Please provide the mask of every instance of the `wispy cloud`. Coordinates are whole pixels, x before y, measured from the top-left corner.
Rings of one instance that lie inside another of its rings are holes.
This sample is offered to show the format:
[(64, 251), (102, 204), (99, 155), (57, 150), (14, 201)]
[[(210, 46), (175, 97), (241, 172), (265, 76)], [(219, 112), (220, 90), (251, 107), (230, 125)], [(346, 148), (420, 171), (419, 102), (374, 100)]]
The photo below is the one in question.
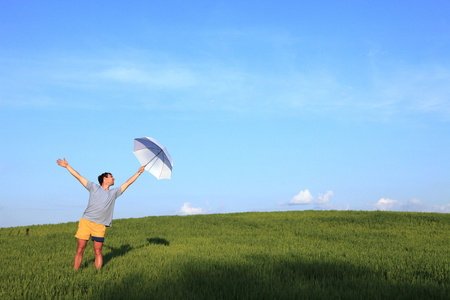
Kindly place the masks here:
[[(313, 68), (301, 68), (295, 60), (282, 62), (275, 68), (271, 65), (279, 59), (266, 53), (261, 55), (269, 55), (265, 68), (259, 68), (238, 59), (230, 64), (231, 57), (223, 61), (208, 55), (203, 59), (186, 58), (178, 53), (161, 55), (131, 49), (118, 51), (108, 57), (81, 56), (77, 57), (68, 54), (57, 57), (35, 57), (29, 61), (11, 60), (0, 73), (1, 77), (0, 106), (27, 106), (39, 108), (61, 104), (85, 108), (94, 101), (101, 102), (100, 97), (130, 106), (195, 111), (220, 111), (224, 112), (281, 115), (288, 113), (323, 115), (333, 118), (384, 118), (418, 114), (433, 115), (450, 121), (450, 67), (446, 64), (428, 64), (418, 65), (396, 64), (387, 68), (373, 67), (360, 74), (345, 74), (335, 66), (324, 67), (316, 57)], [(77, 101), (70, 101), (70, 97), (76, 97)]]
[(443, 65), (426, 64), (413, 66), (412, 65), (398, 66), (389, 70), (377, 71), (373, 83), (373, 90), (374, 94), (379, 100), (374, 102), (377, 108), (391, 114), (409, 113), (422, 114), (436, 114), (448, 120), (450, 119), (450, 67)]
[(158, 66), (155, 68), (149, 69), (145, 69), (133, 67), (115, 66), (116, 67), (111, 67), (99, 72), (96, 78), (103, 80), (126, 84), (137, 85), (148, 89), (157, 88), (168, 88), (172, 89), (174, 88), (178, 89), (187, 88), (196, 85), (198, 80), (193, 72), (188, 69), (179, 67), (179, 68), (167, 66)]

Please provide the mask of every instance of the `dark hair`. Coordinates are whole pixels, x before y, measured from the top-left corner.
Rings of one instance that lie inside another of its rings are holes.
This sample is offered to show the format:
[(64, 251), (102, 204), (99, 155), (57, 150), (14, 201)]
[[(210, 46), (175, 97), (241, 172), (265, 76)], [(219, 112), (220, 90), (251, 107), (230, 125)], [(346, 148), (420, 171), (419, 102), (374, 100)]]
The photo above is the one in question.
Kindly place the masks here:
[(108, 175), (113, 175), (110, 173), (106, 172), (98, 176), (98, 180), (101, 186), (103, 183), (104, 178), (108, 177)]

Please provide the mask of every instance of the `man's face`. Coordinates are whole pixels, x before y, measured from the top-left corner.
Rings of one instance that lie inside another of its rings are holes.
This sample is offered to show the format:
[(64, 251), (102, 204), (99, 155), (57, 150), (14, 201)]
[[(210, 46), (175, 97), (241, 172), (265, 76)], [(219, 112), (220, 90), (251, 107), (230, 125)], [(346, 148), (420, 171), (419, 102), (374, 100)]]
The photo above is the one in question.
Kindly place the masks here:
[(110, 174), (108, 174), (107, 177), (104, 178), (104, 183), (108, 185), (109, 186), (113, 186), (114, 184), (114, 179), (115, 181), (114, 177)]

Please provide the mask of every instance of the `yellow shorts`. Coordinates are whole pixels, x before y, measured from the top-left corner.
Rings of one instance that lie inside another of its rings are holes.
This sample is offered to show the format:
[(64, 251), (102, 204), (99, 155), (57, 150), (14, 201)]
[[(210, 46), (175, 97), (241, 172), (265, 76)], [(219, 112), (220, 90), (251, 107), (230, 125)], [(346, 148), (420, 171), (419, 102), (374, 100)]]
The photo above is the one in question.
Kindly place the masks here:
[(80, 222), (79, 220), (78, 230), (75, 236), (76, 238), (84, 240), (88, 240), (91, 235), (93, 241), (103, 242), (106, 229), (106, 226), (88, 220), (84, 218), (81, 218)]

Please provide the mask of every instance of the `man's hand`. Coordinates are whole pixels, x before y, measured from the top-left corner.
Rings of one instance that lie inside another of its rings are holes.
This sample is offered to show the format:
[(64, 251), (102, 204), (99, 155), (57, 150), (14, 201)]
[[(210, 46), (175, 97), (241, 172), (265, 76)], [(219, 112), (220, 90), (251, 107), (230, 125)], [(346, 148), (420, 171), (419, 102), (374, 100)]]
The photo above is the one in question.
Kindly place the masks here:
[(77, 179), (78, 179), (85, 188), (88, 182), (87, 179), (83, 177), (69, 165), (65, 158), (63, 159), (65, 160), (58, 159), (57, 162), (58, 165), (65, 168)]
[(68, 164), (68, 163), (64, 157), (64, 160), (59, 159), (57, 160), (57, 164), (62, 167), (67, 168)]
[(123, 193), (144, 171), (145, 170), (145, 166), (141, 166), (136, 174), (135, 174), (123, 184), (121, 186), (121, 192)]
[(141, 166), (139, 169), (138, 173), (141, 174), (144, 172), (145, 168), (145, 166)]

